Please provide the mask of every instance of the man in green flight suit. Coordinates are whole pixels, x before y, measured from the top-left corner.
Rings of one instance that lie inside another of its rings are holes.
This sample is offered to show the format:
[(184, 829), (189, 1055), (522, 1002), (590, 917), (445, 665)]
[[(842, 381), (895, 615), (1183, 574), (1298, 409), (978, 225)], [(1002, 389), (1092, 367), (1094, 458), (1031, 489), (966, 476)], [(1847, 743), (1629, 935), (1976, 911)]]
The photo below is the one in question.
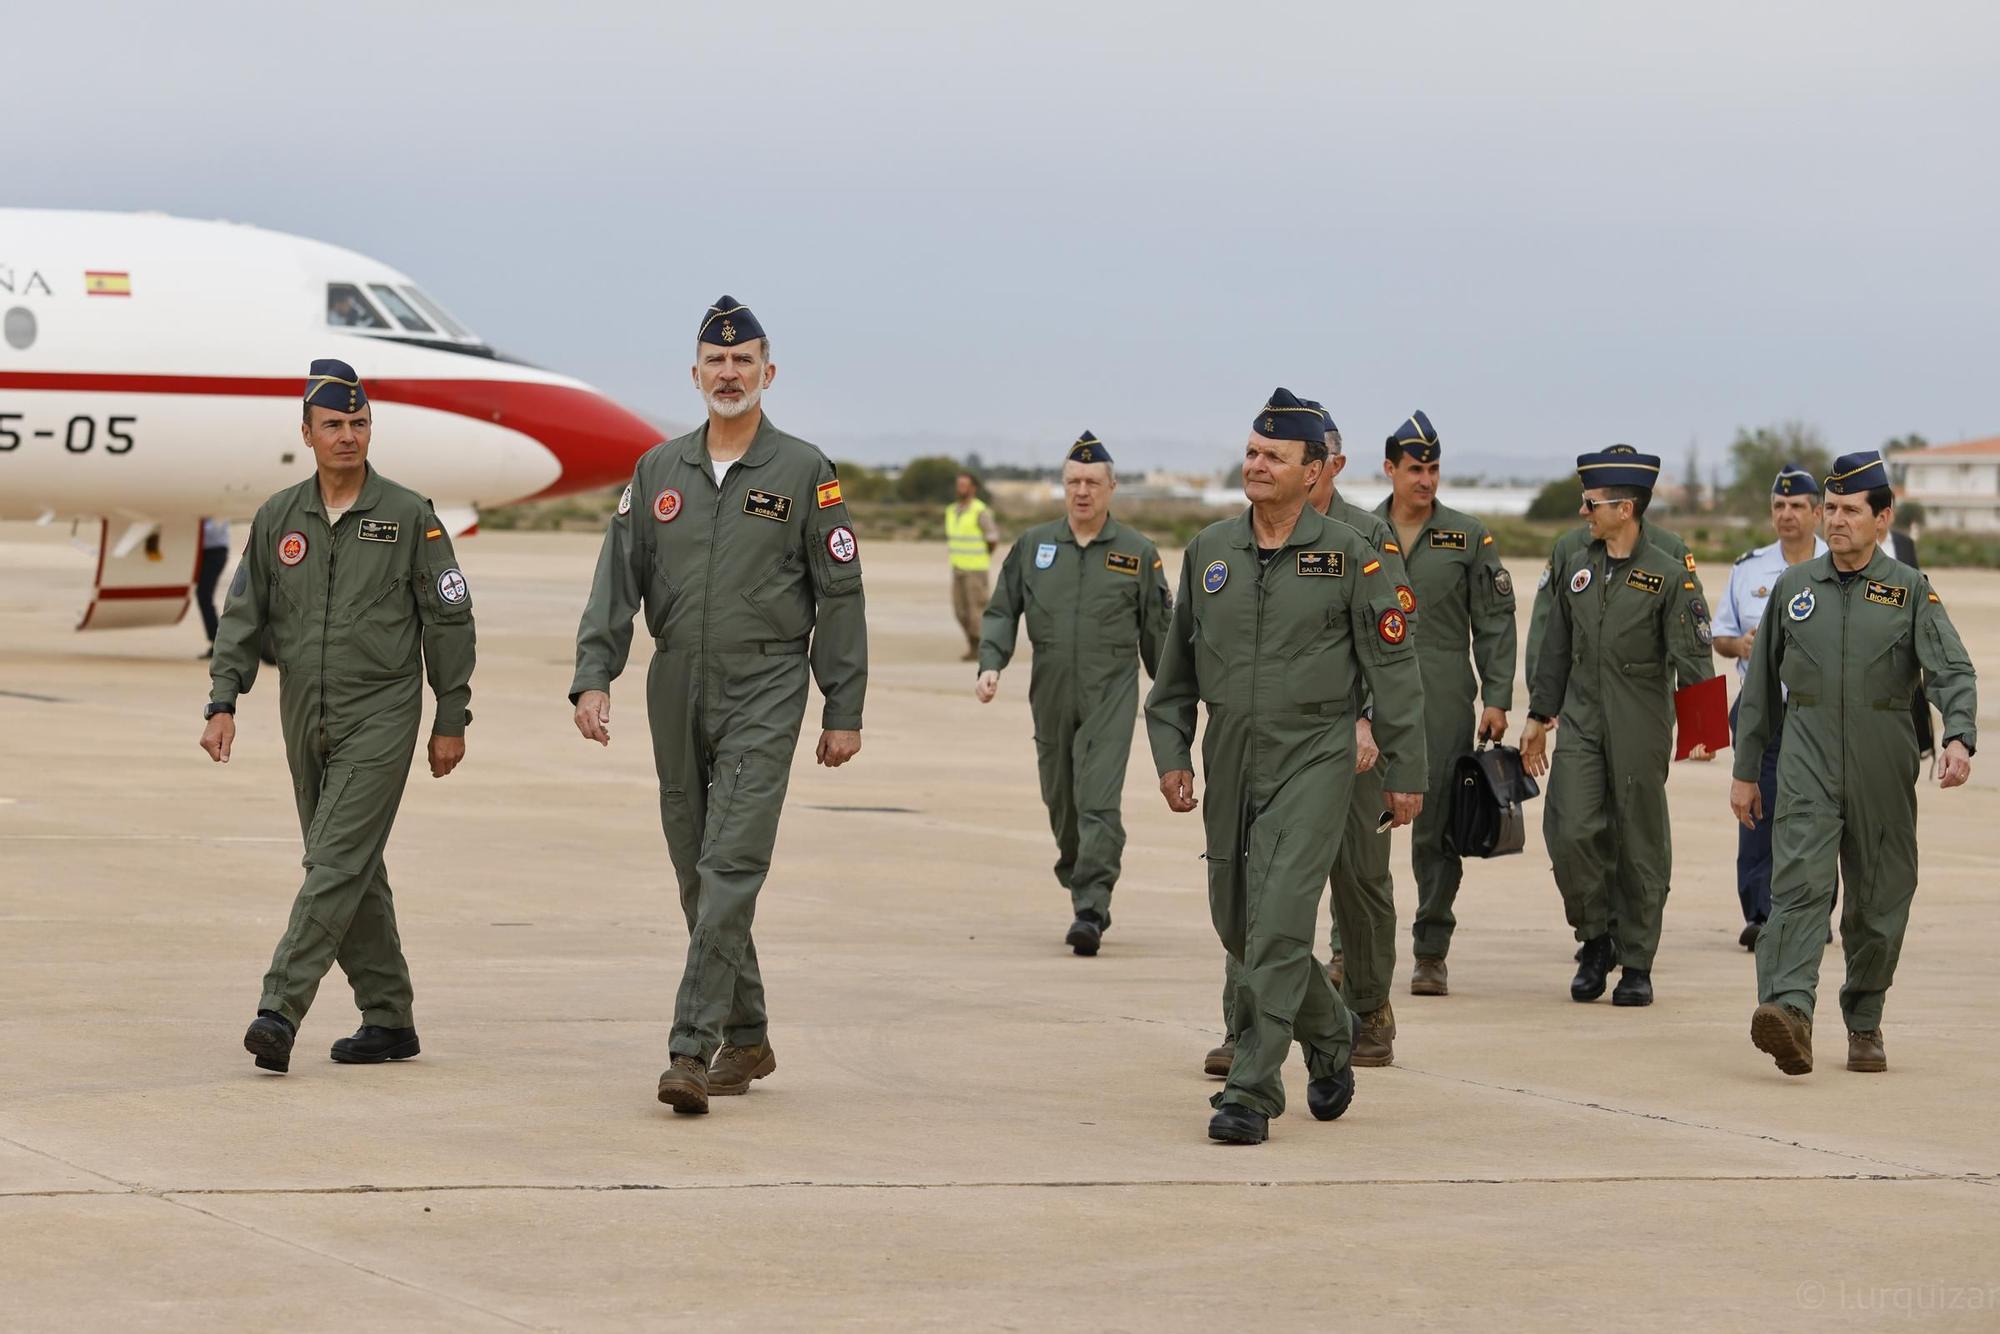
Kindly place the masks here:
[[(1873, 1073), (1888, 1069), (1880, 1021), (1904, 938), (1917, 879), (1916, 799), (1920, 755), (1911, 704), (1923, 672), (1944, 718), (1938, 782), (1947, 790), (1967, 782), (1976, 745), (1976, 678), (1972, 662), (1928, 577), (1879, 550), (1879, 517), (1893, 504), (1893, 492), (1879, 452), (1841, 456), (1825, 483), (1825, 553), (1792, 565), (1776, 578), (1740, 697), (1731, 807), (1746, 829), (1775, 818), (1771, 914), (1755, 944), (1759, 998), (1751, 1023), (1752, 1042), (1790, 1076), (1813, 1069), (1811, 1030), (1827, 916), (1839, 884), (1845, 973), (1839, 1001), (1848, 1036), (1848, 1070)], [(1765, 747), (1782, 722), (1776, 811), (1764, 811), (1757, 780)]]
[(1545, 744), (1549, 722), (1560, 714), (1564, 724), (1547, 798), (1543, 830), (1569, 922), (1581, 943), (1571, 998), (1584, 1003), (1601, 996), (1614, 962), (1624, 969), (1612, 1000), (1619, 1006), (1647, 1006), (1654, 998), (1650, 975), (1671, 875), (1672, 853), (1665, 787), (1675, 724), (1674, 680), (1686, 687), (1713, 675), (1709, 617), (1692, 564), (1653, 539), (1643, 517), (1659, 474), (1659, 458), (1619, 445), (1577, 459), (1592, 542), (1552, 567), (1554, 586), (1565, 590), (1553, 601), (1523, 737), (1522, 765), (1537, 778), (1549, 770)]
[(775, 428), (761, 410), (761, 395), (776, 376), (764, 330), (748, 308), (725, 294), (707, 311), (698, 331), (693, 379), (707, 406), (706, 423), (684, 436), (657, 445), (640, 459), (609, 527), (578, 633), (571, 697), (582, 736), (609, 745), (610, 683), (626, 665), (635, 614), (642, 610), (655, 645), (645, 694), (666, 836), (690, 937), (658, 1099), (680, 1113), (706, 1113), (711, 1095), (739, 1095), (776, 1068), (751, 925), (757, 896), (767, 876), (807, 698), (808, 663), (825, 701), (816, 761), (837, 768), (859, 752), (867, 668), (862, 569), (833, 463), (814, 446)]
[(414, 755), (426, 674), (437, 702), (427, 754), (433, 777), (450, 774), (462, 759), (476, 643), (470, 590), (430, 502), (375, 472), (367, 462), (372, 426), (366, 389), (347, 362), (313, 360), (305, 389), (302, 434), (315, 459), (315, 476), (273, 495), (257, 512), (217, 630), (202, 747), (215, 761), (227, 763), (234, 747), (236, 698), (252, 689), (267, 639), (278, 667), (280, 719), (305, 845), (305, 877), (263, 983), (258, 1013), (243, 1038), (258, 1067), (285, 1073), (296, 1035), (326, 972), (338, 961), (352, 988), (363, 1024), (331, 1047), (335, 1062), (372, 1064), (419, 1055), (410, 976), (401, 946), (383, 855)]
[(1155, 543), (1112, 518), (1108, 507), (1116, 485), (1110, 451), (1088, 430), (1071, 447), (1062, 469), (1066, 516), (1023, 532), (1010, 549), (983, 617), (975, 697), (984, 705), (996, 696), (1002, 671), (1014, 653), (1019, 620), (1025, 613), (1034, 653), (1029, 692), (1042, 796), (1058, 846), (1055, 878), (1070, 894), (1074, 918), (1065, 940), (1077, 955), (1094, 956), (1111, 921), (1110, 905), (1125, 842), (1121, 800), (1138, 702), (1137, 663), (1153, 676), (1172, 603)]
[(1281, 388), (1254, 417), (1243, 468), (1246, 512), (1200, 532), (1188, 547), (1159, 671), (1146, 705), (1149, 739), (1168, 808), (1181, 814), (1196, 809), (1191, 751), (1200, 703), (1210, 710), (1202, 742), (1207, 781), (1206, 852), (1212, 920), (1237, 969), (1227, 1010), (1240, 1030), (1226, 1086), (1211, 1101), (1210, 1137), (1224, 1142), (1261, 1143), (1286, 1100), (1280, 1071), (1292, 1040), (1306, 1051), (1309, 1110), (1321, 1121), (1339, 1117), (1353, 1097), (1351, 1014), (1311, 954), (1321, 886), (1336, 857), (1344, 823), (1327, 815), (1346, 810), (1354, 769), (1354, 694), (1362, 678), (1376, 701), (1375, 729), (1383, 749), (1385, 804), (1393, 824), (1405, 824), (1420, 812), (1425, 779), (1421, 729), (1422, 693), (1407, 618), (1370, 542), (1352, 526), (1310, 511), (1304, 502), (1326, 460), (1325, 415)]
[(1477, 736), (1498, 742), (1504, 735), (1512, 702), (1516, 641), (1514, 589), (1491, 534), (1478, 519), (1437, 502), (1442, 446), (1426, 415), (1419, 410), (1386, 442), (1384, 470), (1393, 490), (1376, 511), (1393, 525), (1421, 611), (1413, 626), (1424, 687), (1429, 788), (1423, 813), (1412, 829), (1412, 868), (1419, 890), (1412, 932), (1415, 960), (1411, 986), (1412, 995), (1448, 995), (1447, 955), (1456, 923), (1453, 907), (1463, 874), (1461, 857), (1446, 844), (1455, 760), (1472, 751), (1475, 737), (1475, 691), (1485, 706), (1476, 716)]

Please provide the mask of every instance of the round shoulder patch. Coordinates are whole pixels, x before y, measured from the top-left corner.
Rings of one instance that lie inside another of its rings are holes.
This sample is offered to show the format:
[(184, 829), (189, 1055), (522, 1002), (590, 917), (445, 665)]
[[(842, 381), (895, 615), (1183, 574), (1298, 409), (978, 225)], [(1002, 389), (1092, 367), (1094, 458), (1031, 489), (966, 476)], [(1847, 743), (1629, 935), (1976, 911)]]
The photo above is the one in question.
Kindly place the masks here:
[(671, 487), (663, 489), (657, 496), (653, 504), (654, 517), (661, 522), (670, 522), (678, 516), (682, 507), (682, 495), (677, 489)]
[(628, 483), (621, 494), (617, 506), (617, 514), (621, 516), (628, 514), (632, 505), (632, 485)]
[(838, 525), (827, 534), (826, 543), (829, 555), (835, 562), (844, 564), (853, 562), (858, 557), (858, 543), (853, 531), (847, 525)]
[(1403, 612), (1395, 609), (1390, 609), (1382, 612), (1378, 620), (1378, 635), (1386, 643), (1392, 645), (1400, 645), (1407, 636), (1407, 621)]
[(1570, 580), (1569, 589), (1574, 594), (1583, 592), (1590, 584), (1592, 579), (1592, 572), (1588, 566), (1578, 569)]
[(445, 570), (438, 576), (437, 585), (439, 596), (445, 603), (454, 605), (464, 603), (470, 594), (466, 580), (456, 566)]
[(1207, 593), (1213, 594), (1220, 591), (1226, 583), (1229, 571), (1225, 560), (1218, 559), (1213, 561), (1205, 568), (1202, 578), (1202, 586)]
[(1405, 614), (1412, 612), (1416, 609), (1416, 598), (1412, 589), (1406, 585), (1397, 585), (1395, 592), (1399, 605)]
[(281, 563), (288, 567), (297, 566), (306, 556), (308, 549), (307, 537), (300, 531), (294, 530), (282, 535), (277, 545), (277, 556)]
[(1804, 589), (1789, 601), (1786, 612), (1794, 622), (1802, 622), (1812, 615), (1816, 606), (1815, 594), (1809, 589)]

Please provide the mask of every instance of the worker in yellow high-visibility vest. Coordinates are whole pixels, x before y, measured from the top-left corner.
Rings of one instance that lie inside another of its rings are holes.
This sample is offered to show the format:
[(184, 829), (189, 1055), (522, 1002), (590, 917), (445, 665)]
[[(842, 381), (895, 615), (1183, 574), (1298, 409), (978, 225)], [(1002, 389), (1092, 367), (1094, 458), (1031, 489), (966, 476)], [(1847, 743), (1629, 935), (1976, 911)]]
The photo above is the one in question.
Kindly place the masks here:
[(945, 521), (952, 577), (952, 607), (968, 645), (962, 661), (976, 661), (978, 657), (982, 617), (988, 600), (991, 559), (1000, 537), (991, 509), (977, 495), (977, 479), (969, 472), (960, 472), (955, 481), (956, 501), (946, 507)]

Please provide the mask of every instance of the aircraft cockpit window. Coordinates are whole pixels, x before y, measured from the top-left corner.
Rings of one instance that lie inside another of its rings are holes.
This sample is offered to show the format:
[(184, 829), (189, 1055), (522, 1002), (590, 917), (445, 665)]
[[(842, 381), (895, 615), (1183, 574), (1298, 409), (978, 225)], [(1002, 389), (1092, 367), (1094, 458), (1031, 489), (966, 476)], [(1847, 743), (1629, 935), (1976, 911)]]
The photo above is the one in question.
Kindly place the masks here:
[(392, 326), (374, 308), (356, 285), (345, 283), (329, 283), (327, 289), (327, 323), (336, 327), (388, 330)]
[(428, 322), (400, 295), (391, 287), (381, 284), (369, 284), (369, 290), (404, 330), (415, 333), (436, 333), (434, 327)]
[(464, 340), (477, 341), (476, 336), (454, 319), (435, 302), (419, 289), (406, 285), (401, 289), (420, 310), (430, 317), (453, 338)]

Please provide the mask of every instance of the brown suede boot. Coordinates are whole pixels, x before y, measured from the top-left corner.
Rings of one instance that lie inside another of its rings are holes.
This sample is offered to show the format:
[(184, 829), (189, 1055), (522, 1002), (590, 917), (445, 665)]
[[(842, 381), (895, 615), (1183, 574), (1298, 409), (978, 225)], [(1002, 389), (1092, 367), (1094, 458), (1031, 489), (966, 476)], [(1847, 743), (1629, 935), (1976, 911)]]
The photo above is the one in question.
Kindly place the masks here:
[(698, 1057), (676, 1054), (672, 1059), (669, 1068), (659, 1077), (658, 1100), (671, 1106), (676, 1113), (705, 1114), (709, 1109), (708, 1071), (705, 1065)]
[(1351, 1058), (1353, 1065), (1361, 1067), (1383, 1067), (1393, 1064), (1393, 1040), (1397, 1032), (1392, 1007), (1386, 1002), (1377, 1010), (1360, 1016), (1361, 1023), (1353, 1044)]
[(1444, 996), (1449, 994), (1447, 964), (1443, 958), (1426, 958), (1420, 957), (1415, 960), (1410, 989), (1412, 995), (1427, 996)]
[(1795, 1007), (1764, 1002), (1753, 1011), (1751, 1033), (1753, 1045), (1772, 1056), (1782, 1073), (1795, 1076), (1810, 1073), (1813, 1067), (1811, 1043), (1811, 1020)]
[(1337, 991), (1341, 988), (1344, 976), (1344, 951), (1333, 951), (1326, 967), (1326, 972), (1329, 983)]
[(1203, 1065), (1204, 1073), (1212, 1077), (1227, 1078), (1232, 1068), (1236, 1050), (1236, 1040), (1234, 1035), (1226, 1036), (1222, 1044), (1210, 1050), (1205, 1056)]
[(710, 1096), (733, 1096), (747, 1093), (751, 1081), (768, 1076), (775, 1071), (774, 1052), (766, 1042), (748, 1047), (725, 1045), (719, 1050), (708, 1072), (708, 1092)]
[(1847, 1070), (1855, 1072), (1885, 1072), (1887, 1068), (1886, 1053), (1882, 1034), (1879, 1029), (1858, 1032), (1849, 1032), (1848, 1040)]

